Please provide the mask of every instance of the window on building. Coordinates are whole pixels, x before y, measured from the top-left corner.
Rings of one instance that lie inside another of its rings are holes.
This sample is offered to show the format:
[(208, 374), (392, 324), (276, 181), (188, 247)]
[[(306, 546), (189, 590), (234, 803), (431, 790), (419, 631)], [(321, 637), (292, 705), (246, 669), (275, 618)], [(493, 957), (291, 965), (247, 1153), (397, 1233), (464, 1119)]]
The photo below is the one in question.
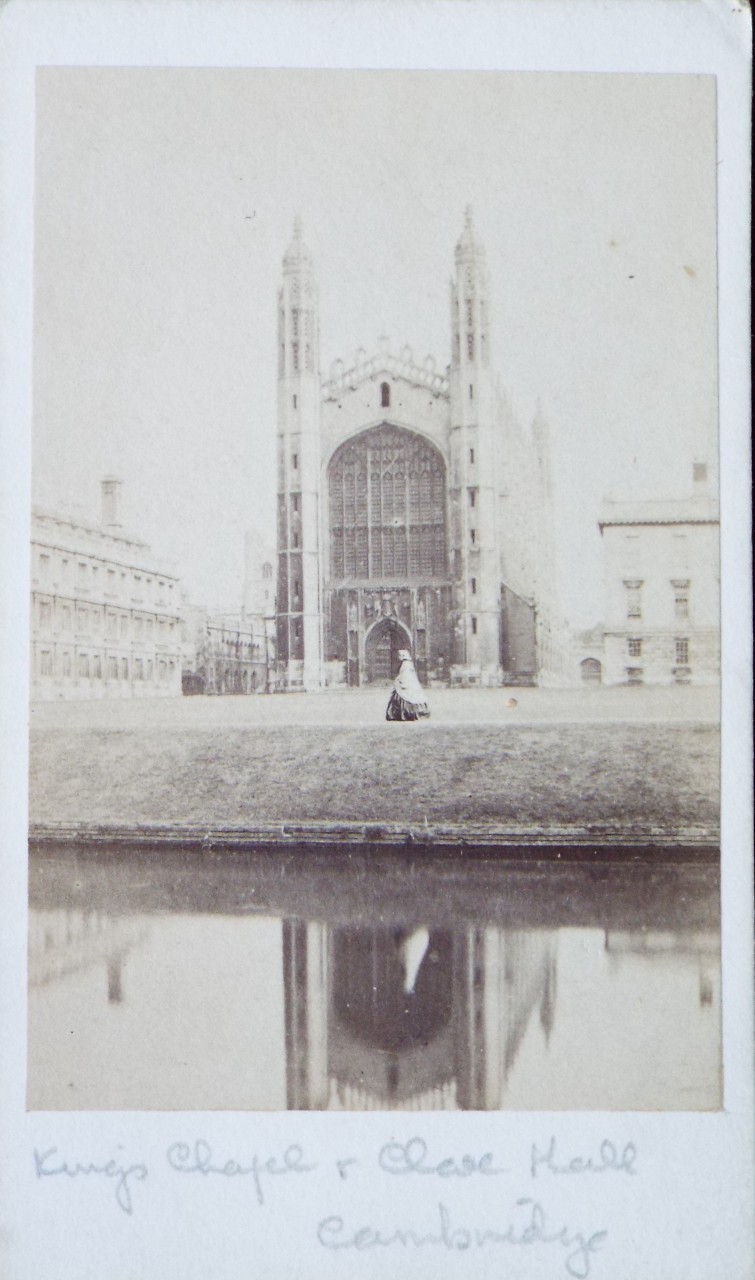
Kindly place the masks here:
[(693, 481), (699, 483), (707, 481), (707, 464), (703, 462), (693, 462)]
[(298, 454), (293, 452), (292, 457), (292, 470), (298, 470)]
[(50, 568), (50, 556), (46, 553), (39, 553), (39, 572), (41, 580), (45, 582), (49, 580)]
[(679, 534), (677, 533), (672, 535), (672, 562), (675, 569), (684, 571), (689, 568), (688, 551), (688, 540), (686, 534)]
[(122, 614), (120, 618), (120, 633), (121, 637), (126, 637), (128, 634), (128, 624), (129, 622), (127, 614)]
[(447, 572), (446, 551), (446, 473), (442, 458), (432, 445), (404, 430), (383, 423), (339, 447), (332, 459), (328, 471), (332, 574), (335, 579), (399, 577), (406, 575), (442, 576)]
[(72, 674), (71, 653), (66, 651), (62, 655), (61, 666), (63, 678), (70, 678)]
[(390, 385), (386, 382), (381, 383), (381, 407), (390, 407)]
[(80, 653), (78, 656), (78, 676), (81, 678), (89, 678), (89, 655)]
[(475, 508), (476, 504), (476, 489), (470, 488), (468, 491), (468, 496), (469, 504), (470, 508)]
[(472, 616), (471, 621), (471, 626), (472, 634), (475, 635), (477, 634), (477, 618), (474, 616)]
[(470, 541), (472, 545), (476, 545), (476, 529), (471, 527), (470, 532)]
[(677, 638), (675, 641), (675, 660), (677, 665), (688, 665), (689, 661), (689, 640), (686, 638)]
[(268, 580), (272, 578), (272, 564), (268, 562), (265, 562), (262, 567), (262, 575), (263, 579)]
[(38, 605), (38, 614), (40, 627), (48, 627), (51, 625), (52, 615), (51, 603), (48, 601), (40, 601)]
[(143, 659), (139, 657), (134, 659), (134, 678), (137, 680), (143, 680), (144, 676), (144, 668)]
[(292, 546), (295, 550), (299, 548), (299, 535), (297, 531), (293, 531), (292, 536)]
[(470, 464), (474, 464), (475, 460), (475, 452), (474, 448), (469, 448), (469, 460)]
[(86, 634), (89, 632), (89, 612), (87, 608), (80, 607), (77, 611), (77, 630), (79, 633)]
[(53, 673), (53, 658), (51, 650), (41, 650), (39, 656), (39, 672), (41, 676), (51, 676)]
[(477, 590), (477, 579), (474, 577), (472, 577), (471, 582), (471, 590), (472, 594), (476, 594)]
[(109, 656), (107, 660), (107, 671), (109, 679), (118, 679), (118, 664), (116, 656)]
[(292, 496), (292, 509), (294, 513), (298, 513), (299, 507), (299, 499), (297, 493)]
[(107, 569), (107, 589), (109, 593), (114, 593), (116, 588), (116, 573), (114, 569)]
[(292, 401), (293, 409), (296, 410), (297, 408), (297, 395), (295, 392), (292, 397)]
[(471, 333), (467, 333), (467, 354), (470, 361), (474, 359), (474, 335)]
[(685, 619), (689, 617), (689, 582), (678, 581), (673, 583), (674, 595), (674, 616), (678, 619)]
[(101, 658), (99, 654), (95, 654), (92, 659), (92, 676), (97, 679), (101, 679), (102, 673)]
[(87, 564), (84, 562), (78, 562), (78, 577), (79, 585), (82, 586), (87, 582)]
[(129, 671), (128, 659), (126, 657), (122, 657), (120, 663), (120, 671), (122, 679), (128, 679)]
[(470, 401), (473, 400), (474, 396), (474, 389), (473, 384), (469, 384), (469, 397)]
[(623, 562), (628, 571), (635, 572), (640, 569), (641, 561), (640, 556), (641, 548), (640, 537), (637, 532), (628, 532), (624, 536)]
[(628, 638), (628, 656), (635, 658), (640, 657), (642, 653), (642, 642), (641, 638)]
[(63, 605), (61, 609), (61, 623), (62, 629), (66, 632), (70, 631), (71, 627), (71, 607), (68, 605)]
[(642, 614), (642, 606), (641, 593), (642, 583), (638, 581), (625, 581), (627, 614), (627, 618), (641, 618)]

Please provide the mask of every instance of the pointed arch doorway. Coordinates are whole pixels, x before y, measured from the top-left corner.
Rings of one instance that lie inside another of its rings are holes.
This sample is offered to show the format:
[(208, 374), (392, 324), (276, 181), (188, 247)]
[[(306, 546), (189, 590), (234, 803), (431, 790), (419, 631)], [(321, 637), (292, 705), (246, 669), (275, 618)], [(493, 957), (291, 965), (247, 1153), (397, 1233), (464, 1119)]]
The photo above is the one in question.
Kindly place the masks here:
[(372, 685), (389, 685), (398, 673), (399, 665), (398, 653), (402, 649), (410, 649), (411, 642), (408, 632), (399, 622), (392, 618), (383, 618), (372, 627), (365, 639), (365, 671), (366, 683)]

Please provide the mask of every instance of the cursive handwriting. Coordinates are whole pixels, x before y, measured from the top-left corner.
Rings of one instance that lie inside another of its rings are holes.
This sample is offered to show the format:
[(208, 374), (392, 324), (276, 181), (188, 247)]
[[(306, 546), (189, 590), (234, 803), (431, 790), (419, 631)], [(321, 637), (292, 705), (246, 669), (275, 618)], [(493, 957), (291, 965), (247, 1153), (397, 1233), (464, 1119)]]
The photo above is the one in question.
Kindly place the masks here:
[(489, 1175), (500, 1175), (509, 1171), (505, 1169), (492, 1167), (493, 1155), (489, 1152), (479, 1157), (464, 1155), (458, 1160), (454, 1157), (446, 1157), (437, 1163), (427, 1162), (428, 1145), (421, 1137), (415, 1137), (404, 1144), (394, 1141), (387, 1142), (381, 1149), (378, 1156), (378, 1165), (382, 1171), (392, 1174), (415, 1174), (435, 1175), (442, 1178), (455, 1177), (464, 1178), (474, 1174)]
[(589, 1276), (592, 1258), (608, 1236), (606, 1230), (598, 1230), (587, 1236), (582, 1231), (572, 1231), (566, 1226), (555, 1228), (549, 1226), (545, 1211), (540, 1204), (527, 1197), (516, 1201), (515, 1212), (529, 1206), (526, 1220), (519, 1224), (512, 1222), (497, 1230), (467, 1226), (454, 1226), (448, 1208), (442, 1203), (438, 1204), (438, 1227), (426, 1233), (405, 1227), (382, 1229), (362, 1225), (355, 1230), (347, 1228), (342, 1217), (333, 1215), (322, 1220), (317, 1227), (317, 1239), (322, 1246), (329, 1249), (352, 1249), (363, 1251), (377, 1247), (390, 1247), (396, 1245), (417, 1247), (440, 1246), (453, 1251), (464, 1251), (489, 1245), (531, 1246), (535, 1245), (558, 1246), (567, 1251), (564, 1262), (567, 1273), (576, 1280), (585, 1280)]
[(58, 1148), (54, 1147), (40, 1153), (36, 1148), (34, 1152), (34, 1164), (37, 1178), (62, 1175), (71, 1178), (99, 1176), (114, 1180), (115, 1197), (119, 1206), (126, 1214), (131, 1215), (133, 1211), (131, 1188), (129, 1180), (144, 1181), (148, 1175), (147, 1166), (141, 1162), (130, 1165), (123, 1165), (113, 1158), (103, 1164), (56, 1161), (53, 1167), (50, 1163), (57, 1154)]
[(186, 1174), (217, 1175), (228, 1178), (239, 1176), (251, 1177), (259, 1206), (264, 1204), (262, 1175), (278, 1175), (311, 1173), (318, 1167), (314, 1164), (305, 1164), (303, 1149), (297, 1144), (290, 1145), (284, 1152), (280, 1161), (273, 1157), (262, 1159), (255, 1154), (248, 1164), (243, 1164), (234, 1159), (228, 1159), (223, 1162), (214, 1163), (212, 1149), (204, 1139), (198, 1139), (191, 1145), (181, 1142), (174, 1143), (167, 1149), (166, 1156), (169, 1166), (177, 1172)]
[(606, 1139), (601, 1143), (598, 1158), (576, 1156), (562, 1165), (556, 1162), (556, 1140), (553, 1136), (546, 1151), (541, 1152), (536, 1144), (532, 1144), (530, 1165), (531, 1177), (536, 1177), (540, 1166), (544, 1165), (551, 1174), (575, 1174), (587, 1172), (601, 1173), (610, 1170), (635, 1175), (634, 1163), (637, 1153), (634, 1144), (629, 1142), (619, 1151), (615, 1144)]

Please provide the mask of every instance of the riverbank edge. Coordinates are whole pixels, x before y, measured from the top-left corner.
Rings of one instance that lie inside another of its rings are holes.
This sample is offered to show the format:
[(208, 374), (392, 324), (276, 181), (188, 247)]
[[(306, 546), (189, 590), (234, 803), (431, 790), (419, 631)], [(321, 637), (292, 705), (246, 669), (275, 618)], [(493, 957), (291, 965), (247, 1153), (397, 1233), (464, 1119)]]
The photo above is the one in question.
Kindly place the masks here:
[(213, 854), (283, 853), (314, 856), (328, 854), (392, 854), (405, 857), (495, 858), (504, 860), (671, 861), (718, 862), (720, 855), (719, 831), (712, 827), (691, 827), (670, 831), (637, 825), (620, 831), (610, 826), (489, 826), (373, 823), (357, 822), (278, 822), (226, 827), (182, 824), (31, 824), (29, 831), (29, 850), (49, 852), (51, 848), (116, 855), (119, 849), (147, 853), (166, 850)]

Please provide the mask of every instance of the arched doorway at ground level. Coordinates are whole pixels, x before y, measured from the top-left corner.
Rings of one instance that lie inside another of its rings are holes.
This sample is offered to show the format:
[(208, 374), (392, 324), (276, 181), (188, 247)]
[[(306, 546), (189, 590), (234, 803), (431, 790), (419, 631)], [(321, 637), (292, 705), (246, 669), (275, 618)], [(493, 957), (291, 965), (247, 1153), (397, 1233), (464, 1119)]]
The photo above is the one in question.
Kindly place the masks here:
[(602, 666), (600, 660), (589, 657), (581, 661), (580, 668), (582, 681), (586, 683), (599, 684), (602, 682)]
[(397, 621), (391, 618), (385, 618), (376, 624), (368, 634), (365, 640), (365, 684), (389, 685), (396, 676), (400, 665), (398, 657), (399, 651), (410, 647), (410, 641), (406, 631)]

